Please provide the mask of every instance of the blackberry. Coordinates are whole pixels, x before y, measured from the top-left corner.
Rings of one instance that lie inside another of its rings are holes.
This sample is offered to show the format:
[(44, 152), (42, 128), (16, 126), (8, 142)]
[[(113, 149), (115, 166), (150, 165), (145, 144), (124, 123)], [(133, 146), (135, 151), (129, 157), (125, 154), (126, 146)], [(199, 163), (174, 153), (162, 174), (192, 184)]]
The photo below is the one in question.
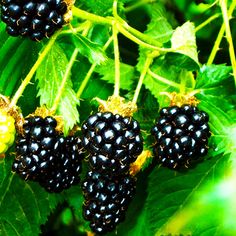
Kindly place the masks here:
[(129, 175), (125, 175), (113, 176), (102, 174), (98, 172), (94, 171), (89, 171), (85, 179), (82, 184), (82, 188), (85, 199), (83, 206), (83, 216), (85, 220), (90, 221), (90, 226), (91, 230), (97, 234), (104, 234), (113, 230), (120, 222), (124, 220), (126, 211), (131, 200), (135, 192), (135, 179)]
[(187, 167), (207, 154), (208, 150), (208, 138), (211, 136), (208, 123), (209, 119), (208, 114), (203, 111), (201, 111), (196, 107), (188, 105), (183, 105), (180, 107), (175, 106), (171, 107), (163, 108), (160, 111), (160, 118), (158, 119), (151, 132), (154, 137), (156, 142), (154, 146), (154, 154), (158, 159), (159, 163), (172, 169), (177, 168)]
[(22, 1), (16, 0), (1, 0), (1, 17), (2, 21), (6, 23), (6, 30), (9, 35), (14, 36), (23, 36), (28, 37), (34, 41), (39, 41), (46, 37), (50, 37), (57, 30), (62, 27), (65, 22), (63, 18), (64, 15), (67, 11), (67, 4), (62, 0), (36, 0), (38, 1), (26, 0)]
[(49, 116), (43, 119), (42, 117), (37, 116), (26, 119), (23, 127), (24, 131), (23, 135), (18, 136), (16, 144), (16, 152), (17, 154), (13, 164), (12, 169), (21, 176), (24, 180), (32, 180), (38, 182), (49, 192), (59, 192), (70, 187), (72, 185), (78, 184), (80, 180), (79, 174), (81, 171), (81, 161), (83, 154), (81, 140), (77, 137), (65, 137), (57, 133), (56, 129), (57, 123), (55, 119)]
[(134, 119), (130, 117), (123, 117), (117, 114), (115, 115), (109, 112), (100, 113), (100, 112), (90, 116), (82, 125), (83, 139), (83, 144), (85, 148), (89, 153), (89, 162), (92, 169), (102, 173), (120, 174), (124, 173), (128, 171), (130, 163), (134, 162), (143, 149), (142, 136), (141, 136), (139, 123)]
[(8, 113), (0, 109), (0, 154), (4, 154), (13, 143), (15, 138), (15, 122), (14, 118), (8, 115)]

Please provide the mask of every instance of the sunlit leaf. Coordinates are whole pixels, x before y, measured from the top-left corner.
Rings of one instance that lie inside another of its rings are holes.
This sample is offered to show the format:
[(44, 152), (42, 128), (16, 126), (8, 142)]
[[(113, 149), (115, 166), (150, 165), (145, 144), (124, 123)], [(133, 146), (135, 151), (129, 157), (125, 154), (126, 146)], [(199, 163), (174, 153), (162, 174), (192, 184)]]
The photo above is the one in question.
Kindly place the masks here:
[[(120, 64), (120, 87), (121, 89), (130, 90), (135, 76), (135, 71), (133, 67), (128, 65), (129, 64), (121, 63)], [(99, 66), (96, 67), (95, 70), (97, 72), (101, 75), (101, 79), (113, 84), (115, 83), (115, 65), (114, 60), (110, 59), (108, 59), (103, 65)]]
[(167, 54), (169, 63), (190, 70), (194, 70), (199, 68), (199, 65), (198, 56), (196, 43), (195, 30), (194, 24), (190, 22), (186, 22), (181, 26), (176, 28), (171, 38), (171, 45), (174, 50), (174, 53), (170, 52), (172, 53)]
[[(61, 85), (64, 74), (67, 68), (68, 61), (64, 53), (60, 47), (56, 43), (51, 49), (46, 57), (40, 66), (37, 71), (36, 78), (38, 81), (38, 95), (40, 98), (40, 104), (45, 105), (49, 108), (52, 108), (57, 94)], [(64, 132), (66, 136), (68, 132), (73, 127), (79, 120), (79, 116), (76, 105), (80, 104), (73, 89), (72, 88), (72, 84), (70, 78), (68, 78), (62, 93), (57, 109), (57, 113), (63, 117), (64, 123)]]
[(88, 58), (91, 63), (101, 64), (105, 62), (106, 60), (106, 56), (100, 45), (94, 43), (85, 37), (80, 34), (75, 34), (73, 38), (73, 40), (80, 53), (84, 56)]

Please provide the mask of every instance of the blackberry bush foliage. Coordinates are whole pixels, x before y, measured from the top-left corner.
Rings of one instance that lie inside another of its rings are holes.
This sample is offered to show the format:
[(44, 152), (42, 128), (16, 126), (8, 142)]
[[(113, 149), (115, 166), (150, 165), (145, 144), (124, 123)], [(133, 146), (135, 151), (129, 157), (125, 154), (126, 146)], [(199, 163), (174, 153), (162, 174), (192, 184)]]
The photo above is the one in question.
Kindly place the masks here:
[(58, 134), (56, 130), (57, 122), (53, 117), (49, 116), (43, 118), (39, 116), (35, 116), (26, 118), (23, 128), (23, 134), (18, 136), (16, 142), (16, 157), (13, 163), (12, 169), (24, 179), (36, 181), (49, 192), (60, 192), (74, 185), (78, 184), (80, 180), (81, 164), (81, 160), (83, 156), (81, 141), (78, 137), (73, 137), (73, 136), (64, 138), (64, 136)]
[(197, 107), (189, 105), (182, 105), (181, 107), (175, 106), (162, 108), (160, 111), (160, 117), (152, 129), (152, 134), (154, 135), (156, 142), (154, 146), (154, 155), (158, 158), (158, 162), (170, 168), (179, 168), (183, 167), (187, 168), (192, 162), (196, 161), (207, 154), (208, 150), (208, 139), (210, 136), (210, 132), (208, 123), (209, 119), (208, 114), (202, 111), (199, 111)]
[[(236, 215), (235, 200), (235, 159), (236, 155), (235, 94), (236, 74), (234, 40), (236, 33), (234, 29), (235, 1), (201, 1), (105, 0), (0, 0), (0, 106), (13, 119), (18, 135), (10, 148), (7, 140), (14, 134), (4, 122), (4, 134), (0, 132), (0, 148), (9, 147), (5, 154), (0, 154), (0, 167), (0, 235), (56, 235), (105, 234), (121, 236), (178, 235), (236, 235), (236, 227), (233, 221)], [(196, 98), (198, 104), (180, 100), (173, 105), (165, 95), (174, 93)], [(52, 123), (46, 120), (52, 115), (63, 119), (63, 125), (58, 121), (56, 128), (54, 118)], [(44, 106), (49, 113), (38, 112), (31, 116), (32, 112)], [(9, 103), (1, 105), (1, 96), (8, 97)], [(121, 107), (121, 100), (128, 101), (127, 106)], [(0, 122), (4, 118), (6, 114), (0, 114)], [(28, 117), (24, 125), (22, 117)], [(77, 184), (80, 176), (82, 184)], [(108, 100), (115, 97), (114, 103)], [(31, 42), (30, 38), (39, 42)], [(80, 135), (81, 140), (74, 135)], [(14, 110), (20, 115), (15, 115)]]
[(6, 23), (6, 30), (9, 35), (14, 36), (20, 36), (28, 37), (35, 41), (39, 41), (45, 37), (49, 38), (56, 30), (62, 27), (65, 22), (63, 17), (67, 10), (67, 3), (63, 0), (43, 0), (31, 1), (5, 0), (1, 0), (1, 18), (4, 23)]
[(139, 124), (136, 120), (131, 117), (123, 117), (118, 114), (115, 115), (110, 112), (99, 112), (92, 115), (86, 120), (82, 126), (83, 138), (83, 143), (84, 147), (88, 150), (89, 154), (89, 162), (92, 169), (102, 173), (117, 174), (128, 172), (130, 164), (135, 161), (138, 155), (141, 154), (143, 147), (143, 142), (142, 137), (140, 133), (140, 128)]
[(85, 199), (83, 206), (83, 215), (86, 220), (90, 221), (90, 227), (93, 232), (97, 234), (104, 234), (108, 232), (113, 231), (118, 224), (124, 220), (126, 211), (130, 202), (134, 195), (136, 186), (135, 185), (135, 179), (129, 175), (125, 175), (113, 176), (102, 174), (98, 172), (94, 171), (89, 171), (86, 176), (82, 184), (82, 188)]

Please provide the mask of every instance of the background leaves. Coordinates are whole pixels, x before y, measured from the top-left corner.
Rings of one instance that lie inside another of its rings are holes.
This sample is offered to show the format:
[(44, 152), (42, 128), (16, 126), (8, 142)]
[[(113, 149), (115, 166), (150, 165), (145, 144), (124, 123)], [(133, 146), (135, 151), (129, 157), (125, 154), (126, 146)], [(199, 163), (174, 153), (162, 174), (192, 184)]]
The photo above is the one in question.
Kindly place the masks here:
[[(195, 35), (196, 26), (216, 13), (220, 15), (219, 6), (209, 7), (213, 1), (206, 1), (198, 5), (193, 1), (160, 1), (147, 3), (146, 1), (122, 0), (119, 4), (119, 13), (130, 25), (134, 25), (146, 35), (167, 49), (176, 48), (176, 52), (161, 51), (159, 56), (154, 59), (144, 80), (144, 85), (138, 100), (138, 112), (134, 115), (141, 125), (146, 150), (152, 150), (153, 139), (150, 135), (150, 129), (158, 115), (158, 108), (169, 105), (169, 99), (160, 92), (197, 92), (196, 97), (200, 100), (199, 108), (209, 113), (212, 136), (210, 142), (210, 151), (205, 160), (194, 167), (183, 172), (172, 171), (156, 165), (155, 159), (148, 162), (143, 171), (137, 175), (137, 193), (128, 210), (126, 219), (111, 235), (147, 236), (154, 235), (213, 235), (236, 235), (234, 220), (236, 215), (235, 202), (235, 148), (235, 85), (231, 74), (232, 70), (228, 57), (226, 41), (222, 41), (222, 49), (213, 65), (205, 65), (222, 21), (220, 17)], [(83, 30), (76, 34), (64, 35), (58, 39), (47, 55), (19, 101), (19, 105), (25, 117), (37, 107), (44, 104), (51, 108), (72, 54), (76, 47), (79, 51), (66, 84), (56, 113), (62, 115), (65, 121), (65, 134), (76, 124), (81, 124), (92, 112), (97, 111), (97, 104), (92, 101), (95, 96), (104, 99), (113, 94), (114, 80), (114, 58), (112, 45), (105, 51), (101, 49), (111, 35), (109, 26), (92, 24), (87, 36), (82, 36)], [(13, 147), (4, 160), (0, 160), (0, 235), (38, 235), (43, 230), (42, 235), (52, 234), (61, 235), (80, 235), (88, 230), (88, 223), (83, 220), (81, 209), (83, 202), (80, 187), (74, 187), (60, 194), (47, 194), (37, 183), (25, 182), (11, 172), (11, 167), (14, 151)], [(5, 32), (5, 25), (0, 21), (0, 93), (12, 97), (22, 81), (36, 60), (45, 42), (39, 43), (31, 42), (26, 39), (9, 37)], [(121, 57), (121, 95), (131, 100), (146, 59), (152, 50), (136, 45), (119, 34), (119, 42)], [(112, 15), (112, 1), (81, 0), (75, 3), (80, 8), (102, 16)], [(79, 101), (76, 94), (93, 63), (97, 64)], [(72, 25), (80, 25), (81, 20), (74, 17)], [(236, 32), (232, 26), (233, 37)], [(86, 162), (84, 162), (84, 173), (86, 170)]]

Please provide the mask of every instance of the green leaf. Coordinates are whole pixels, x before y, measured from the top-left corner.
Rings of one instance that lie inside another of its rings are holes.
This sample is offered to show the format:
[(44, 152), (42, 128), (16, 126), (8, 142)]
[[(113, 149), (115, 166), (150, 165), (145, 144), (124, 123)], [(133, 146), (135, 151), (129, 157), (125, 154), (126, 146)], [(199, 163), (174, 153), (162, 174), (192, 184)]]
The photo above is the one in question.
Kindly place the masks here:
[(150, 36), (155, 39), (159, 42), (161, 43), (165, 43), (169, 41), (173, 32), (172, 26), (169, 23), (167, 19), (167, 14), (164, 7), (162, 3), (158, 2), (159, 3), (155, 3), (148, 6), (148, 13), (151, 19), (149, 24), (147, 25), (147, 29), (145, 32), (146, 35)]
[(171, 52), (167, 54), (167, 57), (170, 64), (175, 65), (188, 70), (194, 70), (199, 69), (199, 65), (197, 49), (195, 34), (195, 29), (194, 24), (190, 22), (186, 22), (181, 26), (176, 28), (171, 38), (171, 45), (175, 52)]
[[(135, 76), (135, 72), (134, 67), (124, 63), (120, 63), (120, 88), (126, 90), (130, 90), (132, 86), (133, 81)], [(108, 59), (105, 64), (98, 66), (95, 68), (95, 72), (99, 73), (101, 76), (100, 78), (103, 80), (107, 81), (109, 83), (114, 84), (115, 76), (115, 65), (114, 60), (110, 59)]]
[[(168, 106), (170, 102), (168, 97), (164, 95), (160, 94), (163, 92), (174, 92), (174, 91), (178, 92), (180, 88), (181, 76), (181, 69), (178, 67), (171, 65), (168, 64), (164, 57), (160, 57), (156, 59), (154, 63), (151, 67), (151, 71), (162, 78), (163, 78), (167, 81), (172, 82), (178, 86), (180, 87), (177, 87), (173, 86), (169, 83), (166, 83), (162, 80), (155, 78), (148, 74), (145, 78), (144, 80), (144, 84), (147, 89), (151, 92), (153, 96), (157, 98), (160, 107)], [(183, 80), (185, 79), (184, 77)]]
[(203, 65), (200, 70), (196, 79), (196, 84), (195, 88), (197, 89), (201, 88), (212, 88), (220, 85), (228, 80), (228, 79), (233, 76), (230, 74), (232, 71), (232, 67), (224, 65), (212, 65), (206, 66), (208, 65)]
[[(157, 41), (161, 43), (165, 43), (169, 41), (173, 32), (171, 25), (168, 22), (166, 13), (164, 7), (162, 3), (158, 2), (148, 6), (148, 13), (150, 18), (150, 22), (147, 26), (147, 30), (143, 33), (145, 34), (156, 39)], [(142, 71), (147, 55), (150, 51), (142, 47), (140, 47), (139, 57), (137, 67), (138, 71)]]
[(112, 7), (113, 3), (113, 0), (105, 0), (107, 1), (100, 0), (96, 0), (96, 4), (94, 1), (95, 0), (81, 0), (80, 3), (84, 5), (88, 8), (94, 13), (100, 15), (107, 15), (109, 11)]
[[(204, 65), (200, 70), (196, 79), (195, 89), (200, 91), (196, 96), (201, 102), (199, 107), (203, 101), (207, 103), (204, 109), (210, 109), (208, 110), (216, 109), (212, 112), (214, 115), (217, 109), (221, 109), (222, 111), (221, 113), (225, 112), (225, 113), (235, 108), (235, 105), (232, 100), (233, 100), (232, 96), (235, 95), (235, 91), (236, 91), (234, 82), (233, 77), (230, 72), (231, 72), (232, 68), (228, 66), (222, 65), (214, 65), (206, 66)], [(220, 117), (222, 116), (217, 116)]]
[[(38, 69), (36, 74), (36, 78), (38, 81), (38, 96), (40, 96), (40, 102), (41, 106), (45, 104), (48, 108), (52, 108), (55, 99), (59, 91), (64, 74), (67, 68), (68, 61), (62, 49), (55, 43), (51, 49), (42, 63)], [(68, 131), (73, 128), (73, 127), (79, 120), (79, 116), (76, 105), (80, 104), (72, 87), (72, 83), (70, 78), (68, 78), (64, 87), (57, 110), (57, 114), (62, 116), (64, 121), (64, 134), (67, 135)]]
[(27, 182), (19, 178), (18, 175), (11, 173), (12, 158), (11, 156), (7, 156), (4, 161), (0, 161), (0, 236), (24, 236), (39, 235), (40, 231), (40, 225), (46, 222), (47, 218), (50, 213), (63, 198), (59, 195), (46, 193), (37, 183)]
[(91, 41), (85, 37), (78, 33), (73, 35), (73, 40), (75, 45), (78, 49), (80, 53), (84, 56), (88, 58), (91, 63), (95, 63), (99, 65), (105, 62), (107, 58), (106, 57), (105, 53), (102, 49), (100, 45)]
[[(189, 219), (193, 213), (197, 214), (201, 214), (204, 209), (201, 208), (197, 205), (192, 204), (196, 198), (196, 194), (200, 194), (202, 198), (206, 197), (206, 186), (212, 186), (223, 176), (225, 168), (227, 165), (228, 159), (220, 155), (213, 158), (205, 158), (204, 162), (199, 164), (194, 169), (190, 169), (185, 172), (178, 172), (166, 169), (167, 168), (156, 168), (150, 176), (150, 179), (148, 189), (147, 210), (148, 218), (147, 222), (151, 227), (152, 233), (149, 235), (159, 235), (178, 234), (202, 235), (200, 234), (195, 234), (194, 229), (196, 226), (196, 220), (195, 223), (194, 228), (189, 228), (189, 231), (181, 231), (182, 228)], [(220, 228), (221, 223), (218, 217), (213, 217), (218, 221), (210, 225), (208, 221), (206, 224), (197, 224), (200, 233), (205, 227), (207, 223), (209, 227), (214, 227), (217, 223)], [(216, 205), (216, 209), (220, 210)], [(212, 216), (215, 215), (212, 211)], [(222, 215), (222, 212), (218, 213)], [(187, 207), (191, 206), (190, 209)]]

